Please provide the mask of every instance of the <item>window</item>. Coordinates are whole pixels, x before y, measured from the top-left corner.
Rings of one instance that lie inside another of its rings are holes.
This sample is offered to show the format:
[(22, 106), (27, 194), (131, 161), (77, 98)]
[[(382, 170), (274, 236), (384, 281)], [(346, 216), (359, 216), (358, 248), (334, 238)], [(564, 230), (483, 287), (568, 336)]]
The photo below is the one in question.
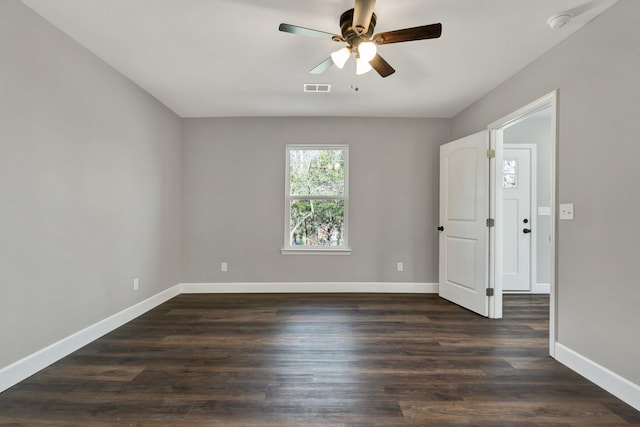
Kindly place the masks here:
[(503, 189), (518, 189), (518, 168), (516, 159), (505, 159), (503, 162)]
[(348, 184), (348, 145), (324, 145), (320, 146), (300, 145), (288, 145), (286, 152), (285, 213), (284, 246), (282, 253), (350, 253), (347, 242)]

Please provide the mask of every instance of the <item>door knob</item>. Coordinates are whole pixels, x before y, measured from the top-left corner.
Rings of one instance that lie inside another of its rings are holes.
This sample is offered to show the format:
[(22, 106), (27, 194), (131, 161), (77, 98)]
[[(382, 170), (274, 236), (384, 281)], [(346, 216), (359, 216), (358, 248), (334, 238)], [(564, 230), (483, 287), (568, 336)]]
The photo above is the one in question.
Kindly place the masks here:
[(532, 232), (531, 231), (531, 230), (526, 228), (524, 230), (523, 228), (523, 233), (527, 234)]
[(440, 226), (436, 229), (439, 231), (444, 231), (444, 226)]

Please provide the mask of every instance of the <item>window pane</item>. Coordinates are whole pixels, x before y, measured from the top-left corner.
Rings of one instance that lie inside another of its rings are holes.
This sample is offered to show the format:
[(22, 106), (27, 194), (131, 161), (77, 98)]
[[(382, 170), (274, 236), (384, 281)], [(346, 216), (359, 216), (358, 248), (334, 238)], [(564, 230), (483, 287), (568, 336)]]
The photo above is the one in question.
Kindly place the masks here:
[(503, 172), (506, 174), (515, 174), (516, 172), (517, 164), (517, 160), (513, 159), (505, 159), (503, 165)]
[(508, 189), (518, 189), (518, 170), (517, 159), (504, 159), (503, 164), (503, 188)]
[(291, 200), (290, 244), (293, 246), (339, 246), (343, 244), (344, 208), (344, 201), (340, 200)]
[(513, 174), (504, 174), (503, 179), (503, 188), (508, 189), (515, 189), (518, 187), (517, 180), (517, 175)]
[(307, 195), (316, 196), (322, 196), (326, 195), (335, 196), (344, 196), (345, 176), (345, 153), (343, 149), (327, 150), (318, 150), (292, 149), (289, 154), (290, 180), (290, 195), (295, 196), (303, 196)]

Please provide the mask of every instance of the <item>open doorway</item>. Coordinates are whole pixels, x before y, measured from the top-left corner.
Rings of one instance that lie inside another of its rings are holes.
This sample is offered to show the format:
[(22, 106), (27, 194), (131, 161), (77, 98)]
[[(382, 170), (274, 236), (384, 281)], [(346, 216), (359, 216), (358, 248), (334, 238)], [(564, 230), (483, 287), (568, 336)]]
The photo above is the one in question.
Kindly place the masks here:
[(497, 166), (503, 193), (503, 292), (512, 293), (521, 293), (548, 294), (550, 289), (550, 255), (551, 237), (550, 233), (551, 211), (551, 134), (552, 136), (550, 106), (525, 116), (522, 120), (503, 128), (503, 157), (502, 164)]
[[(491, 148), (495, 149), (495, 167), (491, 167), (491, 216), (496, 219), (494, 228), (490, 233), (493, 272), (489, 275), (496, 293), (515, 293), (526, 294), (549, 293), (549, 353), (553, 357), (556, 332), (555, 305), (556, 202), (557, 102), (556, 91), (547, 95), (489, 125)], [(494, 317), (502, 317), (501, 298), (495, 298)]]
[[(547, 124), (541, 132), (546, 134), (545, 142), (525, 139), (526, 144), (506, 146), (528, 152), (529, 157), (526, 175), (530, 178), (533, 170), (538, 173), (528, 184), (532, 187), (524, 198), (530, 203), (526, 215), (519, 215), (510, 220), (516, 237), (524, 239), (530, 253), (527, 259), (525, 282), (518, 291), (531, 293), (549, 290), (549, 354), (554, 357), (556, 330), (555, 290), (556, 264), (555, 258), (557, 209), (556, 194), (557, 94), (554, 92), (489, 125), (488, 129), (444, 144), (440, 148), (440, 161), (439, 288), (439, 296), (486, 317), (498, 319), (502, 317), (505, 273), (510, 266), (505, 264), (505, 247), (504, 234), (509, 222), (505, 220), (504, 202), (505, 184), (518, 186), (523, 175), (519, 175), (522, 165), (520, 161), (506, 164), (504, 160), (512, 160), (517, 157), (505, 151), (505, 139), (519, 132), (527, 136), (526, 126), (531, 127), (536, 118)], [(539, 234), (546, 245), (530, 244), (535, 230), (534, 240)], [(531, 251), (535, 255), (532, 266)], [(538, 277), (549, 283), (539, 282)], [(544, 159), (537, 155), (540, 150)], [(540, 171), (537, 164), (544, 166)], [(544, 270), (539, 275), (538, 268)], [(538, 197), (543, 204), (539, 206)]]

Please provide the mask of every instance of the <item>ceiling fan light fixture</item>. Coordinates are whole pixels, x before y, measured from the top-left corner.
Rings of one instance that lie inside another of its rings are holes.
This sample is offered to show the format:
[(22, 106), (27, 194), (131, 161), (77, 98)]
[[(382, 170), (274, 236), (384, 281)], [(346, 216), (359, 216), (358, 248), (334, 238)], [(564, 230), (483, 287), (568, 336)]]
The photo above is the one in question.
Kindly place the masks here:
[(356, 57), (356, 73), (357, 75), (361, 75), (366, 73), (372, 70), (372, 66), (369, 63), (369, 62), (360, 57)]
[(377, 45), (383, 45), (422, 40), (440, 38), (442, 31), (442, 23), (437, 23), (379, 33), (375, 33), (377, 18), (374, 10), (376, 0), (349, 0), (354, 2), (354, 7), (345, 11), (340, 17), (340, 35), (284, 23), (280, 24), (279, 31), (300, 35), (318, 38), (347, 44), (347, 48), (342, 48), (334, 52), (321, 63), (309, 71), (312, 74), (321, 74), (334, 65), (342, 69), (353, 52), (356, 57), (356, 75), (364, 74), (373, 69), (383, 78), (390, 76), (395, 70), (377, 51)]
[(369, 41), (364, 41), (366, 42), (361, 42), (358, 46), (358, 51), (360, 58), (367, 62), (371, 61), (375, 57), (377, 53), (377, 48), (375, 44)]
[(332, 53), (331, 56), (333, 62), (338, 68), (342, 69), (349, 58), (351, 54), (351, 50), (347, 47), (345, 47), (341, 49)]

